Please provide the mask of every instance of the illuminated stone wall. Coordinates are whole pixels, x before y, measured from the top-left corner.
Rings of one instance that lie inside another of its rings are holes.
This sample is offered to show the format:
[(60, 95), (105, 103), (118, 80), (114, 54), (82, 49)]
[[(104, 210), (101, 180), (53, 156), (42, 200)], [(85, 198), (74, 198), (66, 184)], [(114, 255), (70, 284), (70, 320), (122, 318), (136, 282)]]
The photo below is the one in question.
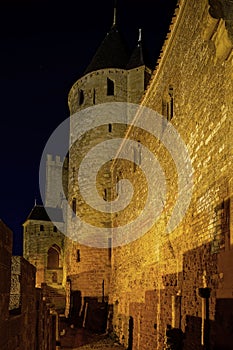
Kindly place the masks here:
[[(64, 280), (63, 271), (64, 249), (64, 234), (60, 232), (52, 222), (43, 220), (34, 220), (28, 219), (24, 224), (24, 250), (23, 254), (25, 259), (27, 259), (30, 263), (36, 267), (36, 287), (41, 288), (43, 284), (47, 284), (47, 298), (51, 304), (55, 305), (56, 309), (64, 312), (65, 306), (65, 289), (63, 285)], [(50, 250), (54, 251), (58, 258), (57, 264), (49, 266), (49, 252)]]
[[(144, 66), (129, 70), (119, 69), (104, 69), (95, 71), (87, 74), (76, 82), (71, 89), (69, 95), (69, 106), (71, 115), (85, 108), (108, 102), (139, 102), (144, 92), (145, 86), (145, 82), (151, 72)], [(81, 298), (88, 297), (97, 297), (100, 301), (103, 296), (107, 297), (109, 293), (109, 287), (111, 272), (111, 253), (110, 249), (102, 249), (91, 247), (94, 242), (90, 241), (90, 247), (79, 243), (71, 239), (66, 239), (64, 269), (66, 276), (71, 282), (71, 289), (74, 291), (81, 291)], [(85, 203), (79, 192), (78, 179), (78, 170), (81, 162), (90, 149), (104, 140), (110, 140), (117, 137), (122, 137), (125, 132), (125, 127), (122, 123), (120, 127), (114, 124), (110, 126), (107, 124), (96, 128), (87, 134), (80, 140), (74, 143), (69, 152), (68, 200), (71, 208), (74, 199), (76, 202), (76, 212), (84, 221), (99, 227), (107, 227), (109, 222), (111, 222), (111, 215), (91, 210)], [(111, 161), (101, 171), (98, 175), (98, 188), (100, 196), (108, 200), (110, 199), (111, 176), (110, 171)], [(67, 229), (68, 235), (78, 235), (78, 230), (74, 231), (73, 222), (74, 218), (72, 213), (68, 218), (68, 224)], [(114, 94), (108, 94), (108, 78), (114, 83)], [(71, 123), (71, 137), (71, 141), (73, 136)], [(103, 280), (104, 282), (104, 292), (103, 289)]]
[[(32, 264), (36, 267), (36, 286), (41, 288), (41, 283), (48, 283), (48, 285), (52, 285), (55, 287), (61, 286), (63, 281), (63, 259), (64, 239), (64, 235), (57, 230), (57, 232), (54, 231), (54, 224), (49, 221), (37, 220), (27, 220), (24, 225), (24, 257)], [(50, 247), (54, 246), (55, 245), (60, 248), (59, 261), (59, 266), (53, 269), (51, 268), (48, 269), (48, 251)], [(53, 275), (55, 272), (57, 276), (56, 280), (53, 280)]]
[[(135, 132), (134, 139), (140, 137), (141, 142), (155, 153), (165, 173), (167, 184), (167, 196), (164, 211), (151, 230), (139, 239), (123, 247), (114, 249), (112, 285), (110, 296), (114, 311), (113, 328), (122, 343), (130, 346), (133, 350), (164, 349), (166, 330), (170, 327), (175, 328), (179, 339), (179, 328), (185, 334), (184, 349), (193, 350), (202, 349), (201, 342), (210, 343), (211, 349), (231, 349), (232, 329), (227, 326), (231, 318), (233, 285), (230, 279), (232, 275), (233, 245), (231, 216), (232, 212), (232, 145), (233, 133), (231, 120), (233, 111), (232, 100), (233, 92), (232, 43), (227, 35), (224, 20), (210, 18), (208, 1), (180, 1), (171, 29), (149, 86), (141, 103), (162, 114), (169, 90), (173, 88), (173, 115), (172, 122), (186, 144), (190, 155), (194, 171), (192, 200), (187, 213), (176, 229), (167, 236), (166, 226), (177, 197), (177, 172), (172, 158), (163, 145), (144, 134)], [(139, 169), (134, 173), (120, 163), (121, 171), (130, 178), (137, 177), (136, 201), (146, 192), (146, 187)], [(208, 339), (208, 329), (203, 328), (203, 307), (205, 300), (199, 288), (211, 289), (209, 301), (210, 335)], [(135, 214), (134, 210), (126, 212), (127, 218), (130, 222)]]

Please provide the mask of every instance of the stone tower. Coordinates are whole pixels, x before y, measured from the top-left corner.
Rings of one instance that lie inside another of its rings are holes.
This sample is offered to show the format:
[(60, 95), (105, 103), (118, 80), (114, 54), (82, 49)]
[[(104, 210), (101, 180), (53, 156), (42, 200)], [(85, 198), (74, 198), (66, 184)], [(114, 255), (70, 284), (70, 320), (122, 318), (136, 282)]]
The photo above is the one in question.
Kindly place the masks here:
[[(92, 106), (108, 102), (124, 102), (139, 103), (150, 77), (151, 70), (145, 65), (142, 46), (141, 30), (136, 47), (131, 55), (117, 27), (115, 11), (113, 24), (81, 78), (76, 81), (69, 92), (68, 102), (71, 115)], [(86, 326), (90, 326), (91, 315), (101, 313), (97, 306), (108, 301), (109, 290), (112, 266), (112, 255), (111, 238), (108, 239), (108, 249), (96, 248), (84, 245), (67, 238), (65, 244), (65, 258), (64, 262), (67, 285), (67, 290), (70, 290), (70, 315), (75, 316), (79, 315)], [(127, 125), (117, 125), (113, 123), (98, 127), (85, 135), (82, 139), (75, 142), (69, 151), (68, 201), (73, 211), (68, 219), (68, 233), (73, 230), (72, 221), (75, 214), (90, 224), (100, 227), (107, 227), (111, 219), (109, 214), (96, 212), (86, 205), (79, 191), (77, 175), (80, 163), (87, 152), (97, 144), (103, 141), (123, 136)], [(99, 193), (106, 202), (110, 200), (111, 194), (110, 161), (99, 174), (97, 183)], [(98, 323), (99, 327), (104, 327), (99, 318)], [(71, 125), (71, 139), (72, 137), (72, 123)]]
[[(29, 215), (23, 225), (24, 235), (24, 243), (23, 252), (24, 258), (36, 267), (36, 287), (43, 287), (47, 297), (47, 301), (54, 305), (58, 310), (64, 310), (65, 304), (65, 291), (62, 285), (63, 283), (63, 270), (64, 248), (64, 234), (58, 230), (56, 223), (60, 225), (63, 221), (62, 210), (59, 208), (48, 207), (44, 208), (43, 206), (35, 204)], [(49, 216), (52, 211), (56, 218), (57, 222), (51, 222)]]
[[(113, 123), (96, 128), (89, 134), (73, 144), (65, 161), (61, 160), (59, 156), (54, 157), (47, 155), (46, 172), (45, 207), (35, 205), (24, 224), (24, 257), (37, 267), (36, 282), (39, 287), (44, 284), (63, 295), (64, 302), (64, 291), (66, 291), (66, 298), (65, 315), (71, 317), (73, 322), (99, 332), (106, 328), (106, 314), (112, 268), (112, 249), (110, 237), (108, 243), (108, 249), (96, 248), (82, 244), (71, 239), (70, 233), (73, 229), (73, 219), (75, 214), (84, 220), (99, 227), (106, 227), (112, 219), (107, 215), (93, 212), (86, 205), (80, 195), (79, 190), (77, 176), (79, 166), (87, 151), (100, 142), (123, 136), (126, 129), (126, 123), (117, 126)], [(151, 75), (151, 70), (145, 65), (142, 44), (141, 31), (135, 48), (131, 54), (117, 27), (116, 20), (116, 9), (114, 9), (114, 17), (113, 24), (81, 78), (76, 81), (69, 92), (68, 102), (71, 115), (92, 106), (109, 102), (120, 102), (139, 103), (141, 99)], [(73, 211), (64, 224), (63, 230), (68, 234), (64, 236), (49, 219), (51, 211), (56, 212), (57, 223), (60, 229), (64, 218), (62, 214), (62, 199), (60, 193), (52, 193), (53, 184), (58, 182), (57, 171), (63, 168), (63, 183), (68, 202)], [(107, 203), (111, 197), (111, 191), (110, 164), (109, 162), (99, 174), (98, 189), (100, 194)], [(72, 138), (72, 124), (71, 126), (70, 138)]]

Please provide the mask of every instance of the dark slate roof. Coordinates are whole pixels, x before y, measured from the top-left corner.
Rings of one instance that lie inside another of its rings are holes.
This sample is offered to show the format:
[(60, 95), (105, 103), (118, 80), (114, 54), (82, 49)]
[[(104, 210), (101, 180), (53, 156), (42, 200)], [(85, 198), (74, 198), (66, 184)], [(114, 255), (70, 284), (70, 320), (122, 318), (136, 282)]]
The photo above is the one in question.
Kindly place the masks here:
[(46, 210), (45, 207), (39, 205), (35, 205), (26, 220), (51, 221), (49, 215), (51, 214), (53, 218), (57, 219), (53, 221), (57, 222), (63, 222), (63, 220), (62, 209), (60, 208), (46, 207)]
[(91, 62), (86, 69), (85, 74), (101, 69), (108, 68), (118, 68), (125, 69), (127, 64), (129, 60), (129, 55), (128, 51), (127, 46), (121, 36), (116, 26), (114, 25), (103, 41), (99, 47)]
[(139, 42), (133, 52), (130, 58), (126, 68), (129, 69), (131, 69), (139, 67), (143, 65), (145, 65), (144, 60), (144, 58), (142, 44), (143, 43)]

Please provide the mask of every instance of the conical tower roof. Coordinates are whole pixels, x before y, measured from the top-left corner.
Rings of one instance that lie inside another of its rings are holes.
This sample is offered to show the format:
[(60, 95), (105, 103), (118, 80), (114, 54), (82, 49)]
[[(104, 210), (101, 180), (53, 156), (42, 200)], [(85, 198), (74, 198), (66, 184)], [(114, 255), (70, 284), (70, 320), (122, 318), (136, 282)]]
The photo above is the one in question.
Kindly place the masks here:
[(118, 68), (125, 69), (127, 64), (129, 60), (129, 56), (128, 49), (125, 43), (118, 30), (116, 25), (113, 25), (110, 31), (105, 38), (99, 47), (91, 62), (86, 69), (85, 74), (101, 69), (108, 68)]
[(61, 208), (45, 207), (41, 205), (36, 205), (35, 203), (35, 205), (28, 216), (26, 220), (34, 220), (47, 221), (51, 221), (49, 216), (56, 218), (56, 222), (63, 222), (63, 217), (62, 210)]
[(131, 69), (139, 67), (145, 65), (143, 48), (142, 43), (141, 32), (141, 28), (139, 31), (139, 37), (137, 45), (133, 51), (129, 60), (126, 68), (129, 69)]

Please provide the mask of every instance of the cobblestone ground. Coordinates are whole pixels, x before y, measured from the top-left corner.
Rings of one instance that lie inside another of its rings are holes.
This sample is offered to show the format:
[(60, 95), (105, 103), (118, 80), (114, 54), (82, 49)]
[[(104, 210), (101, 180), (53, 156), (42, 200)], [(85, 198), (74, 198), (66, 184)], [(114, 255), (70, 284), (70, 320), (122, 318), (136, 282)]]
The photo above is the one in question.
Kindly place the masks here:
[(67, 328), (64, 336), (61, 336), (61, 345), (60, 350), (96, 350), (94, 349), (101, 350), (125, 350), (125, 348), (119, 345), (112, 340), (107, 337), (107, 335), (102, 335), (94, 334), (83, 329), (75, 329)]
[(125, 348), (113, 342), (112, 340), (108, 339), (105, 339), (89, 344), (76, 348), (73, 349), (75, 350), (125, 350)]

